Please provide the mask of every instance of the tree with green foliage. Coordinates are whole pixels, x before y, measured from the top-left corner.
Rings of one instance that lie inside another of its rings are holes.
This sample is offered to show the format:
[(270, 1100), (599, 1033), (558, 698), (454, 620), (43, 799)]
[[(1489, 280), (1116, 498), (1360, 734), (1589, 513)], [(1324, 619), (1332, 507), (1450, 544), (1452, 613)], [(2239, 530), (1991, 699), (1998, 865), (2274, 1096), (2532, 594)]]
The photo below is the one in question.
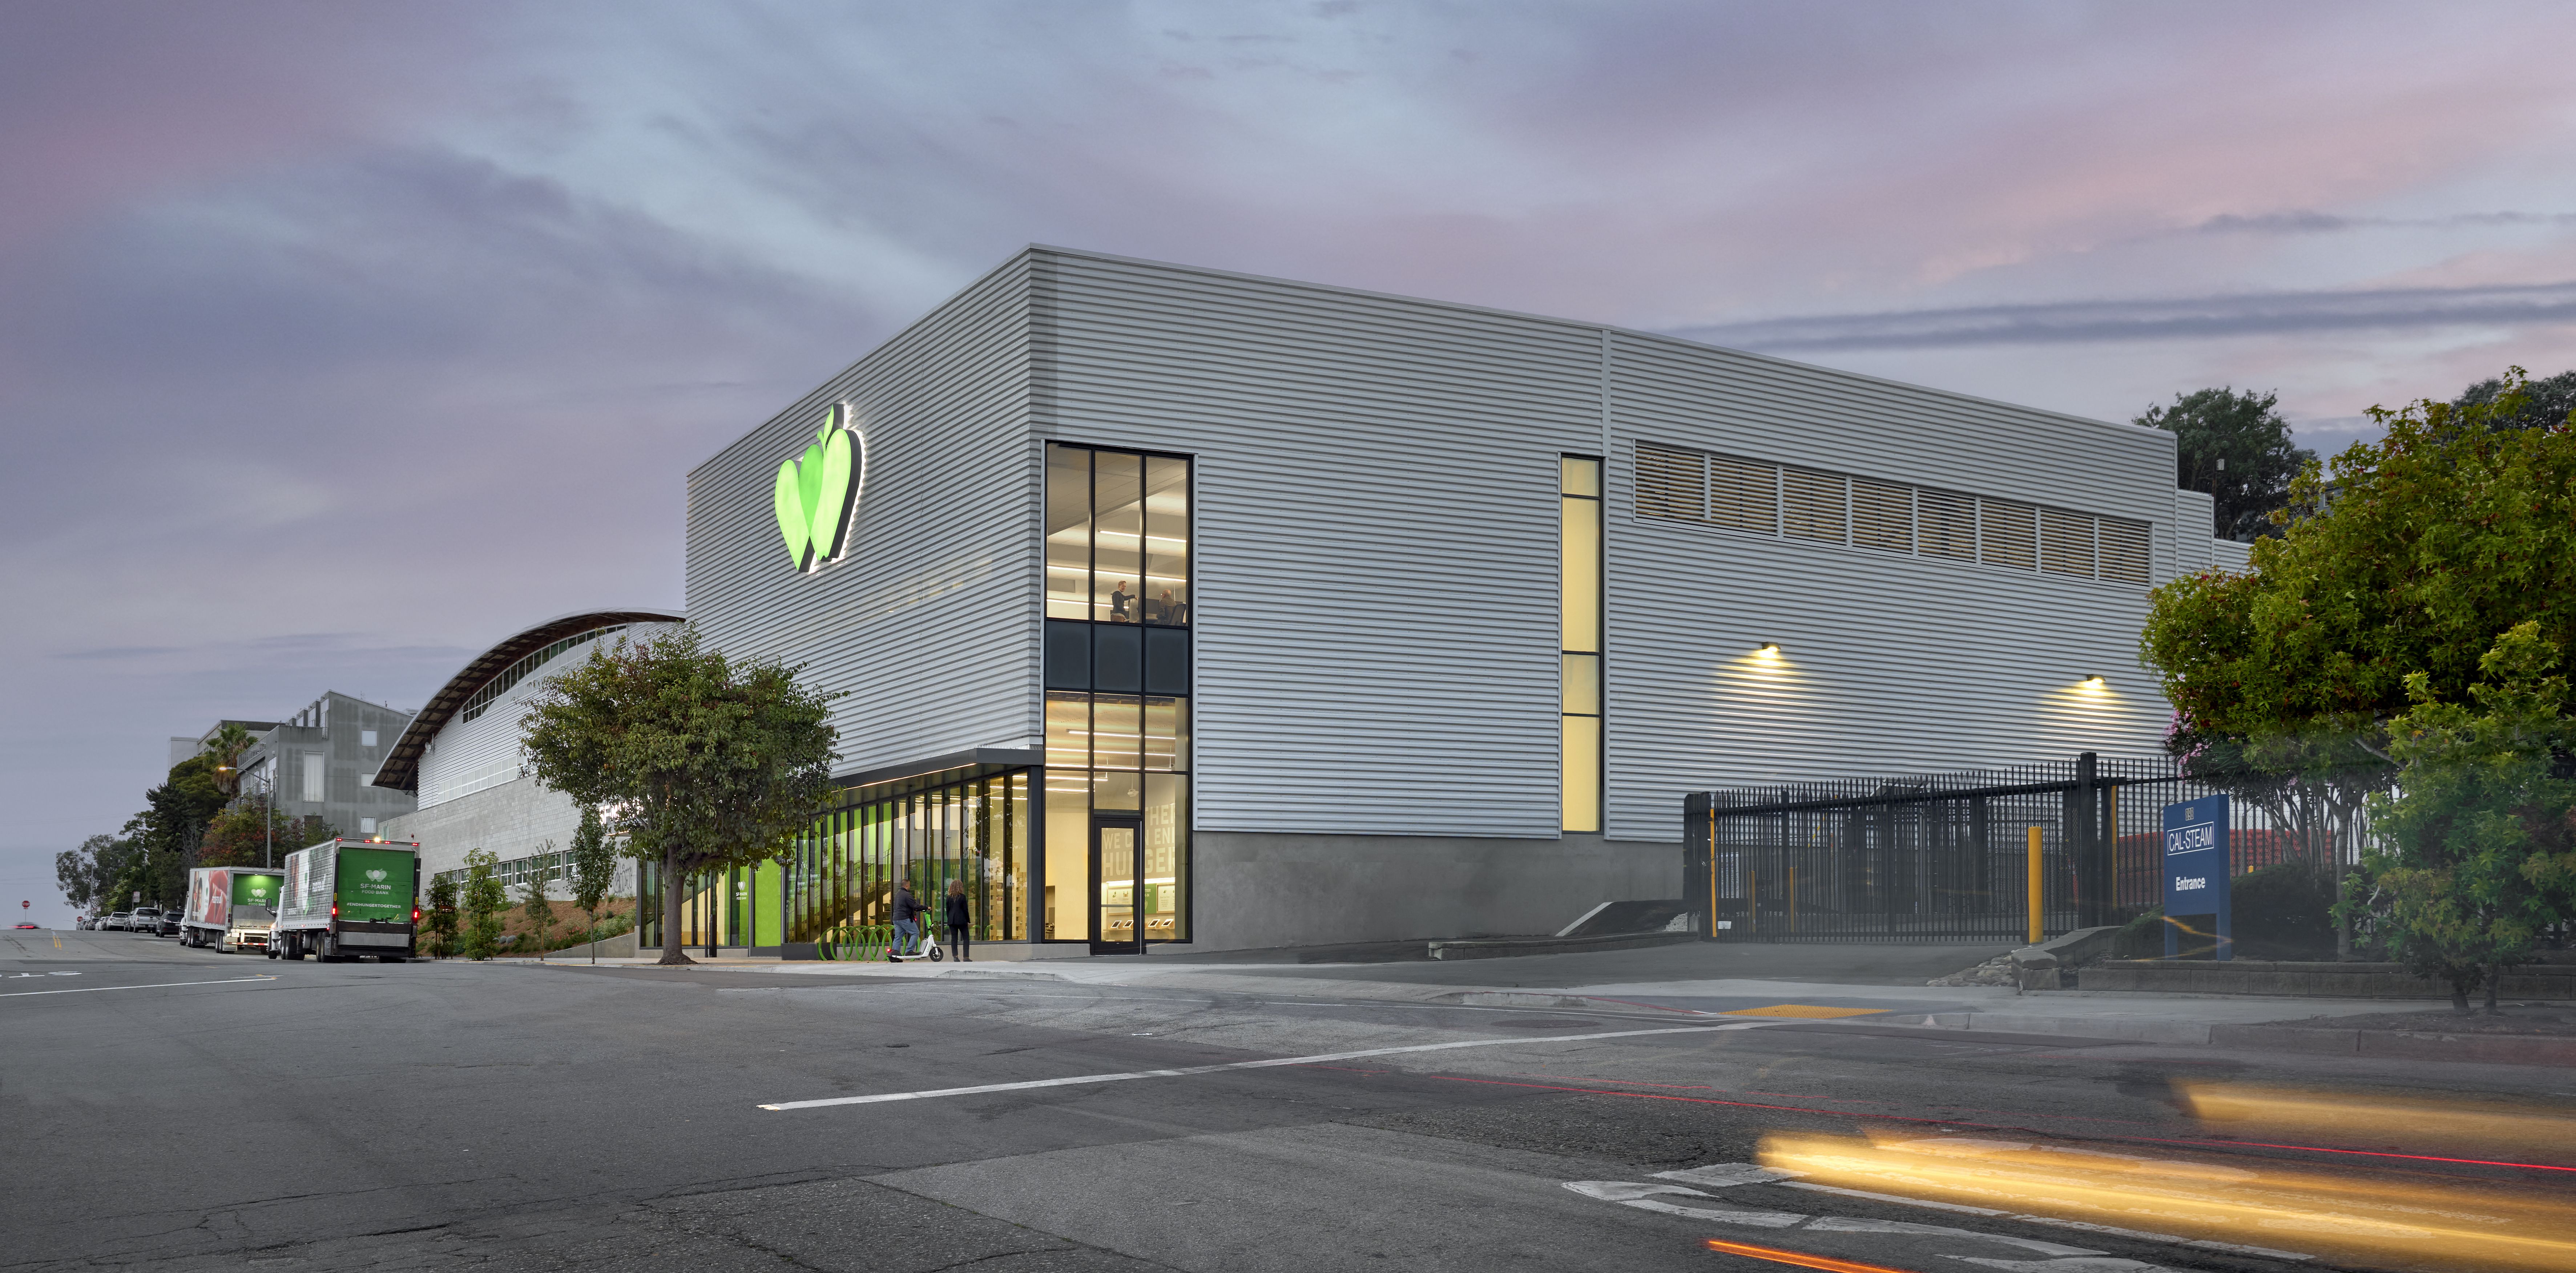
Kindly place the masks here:
[(241, 799), (213, 815), (202, 833), (194, 865), (203, 866), (268, 866), (281, 863), (286, 854), (335, 837), (338, 832), (318, 815), (291, 816), (277, 810), (265, 799)]
[[(549, 936), (557, 920), (552, 901), (547, 894), (547, 872), (540, 870), (530, 870), (521, 885), (521, 906), (533, 949), (546, 950)], [(552, 841), (546, 841), (537, 850), (541, 856), (553, 853)]]
[(228, 801), (215, 781), (214, 762), (200, 753), (170, 768), (166, 781), (146, 792), (146, 808), (126, 824), (123, 837), (133, 841), (138, 851), (129, 858), (109, 894), (127, 906), (138, 892), (146, 903), (173, 905), (184, 899), (188, 867), (194, 863), (204, 828)]
[(464, 858), (467, 874), (460, 901), (463, 952), (472, 960), (488, 960), (497, 953), (502, 929), (502, 913), (509, 905), (506, 889), (497, 874), (498, 857), (487, 850), (478, 848), (468, 852)]
[(130, 858), (141, 851), (129, 838), (107, 835), (92, 835), (76, 849), (62, 851), (56, 855), (57, 880), (64, 898), (75, 908), (101, 914), (118, 909), (117, 883), (124, 875)]
[(574, 904), (585, 916), (585, 932), (590, 933), (594, 962), (596, 958), (598, 911), (613, 883), (617, 858), (598, 807), (585, 805), (568, 852), (568, 873)]
[[(2463, 409), (2423, 400), (2398, 411), (2372, 410), (2386, 434), (2302, 471), (2275, 523), (2283, 533), (2256, 542), (2247, 574), (2208, 570), (2174, 580), (2155, 591), (2141, 643), (2143, 661), (2158, 669), (2177, 716), (2169, 745), (2194, 773), (2235, 791), (2290, 793), (2304, 800), (2333, 842), (2338, 866), (2357, 857), (2366, 796), (2389, 788), (2399, 762), (2390, 749), (2390, 723), (2414, 708), (2416, 674), (2433, 701), (2460, 702), (2490, 676), (2481, 663), (2500, 635), (2529, 620), (2546, 647), (2564, 651), (2576, 637), (2576, 429), (2498, 429), (2493, 421), (2522, 410), (2518, 370), (2506, 378), (2517, 390)], [(2351, 953), (2348, 925), (2340, 953)]]
[(719, 652), (703, 650), (693, 627), (644, 644), (599, 643), (582, 663), (547, 680), (528, 717), (523, 745), (539, 780), (586, 806), (618, 805), (627, 835), (627, 855), (660, 865), (664, 965), (692, 963), (680, 948), (681, 908), (686, 881), (699, 874), (779, 859), (826, 802), (835, 732), (828, 721), (831, 696), (808, 689), (796, 680), (801, 668), (765, 661), (735, 663)]
[(2287, 421), (2276, 411), (2277, 395), (2215, 387), (2177, 396), (2171, 406), (2151, 406), (2133, 422), (2175, 434), (2177, 451), (2176, 486), (2213, 496), (2215, 536), (2246, 541), (2277, 532), (2269, 516), (2287, 501), (2292, 481), (2316, 455), (2294, 445)]
[(2404, 765), (2397, 790), (2373, 799), (2383, 841), (2363, 858), (2368, 889), (2343, 904), (2380, 920), (2393, 955), (2421, 974), (2449, 982), (2456, 1011), (2468, 1010), (2468, 994), (2483, 984), (2490, 1014), (2503, 969), (2531, 960), (2543, 932), (2576, 918), (2576, 777), (2570, 777), (2571, 726), (2567, 677), (2553, 673), (2562, 652), (2543, 638), (2537, 621), (2524, 621), (2504, 633), (2479, 659), (2488, 679), (2468, 688), (2477, 708), (2436, 697), (2424, 672), (2406, 678), (2414, 706), (2391, 722), (2390, 752)]
[(420, 928), (423, 952), (434, 958), (446, 958), (456, 953), (458, 934), (458, 888), (452, 875), (442, 873), (432, 879)]
[[(2519, 383), (2524, 403), (2516, 410), (2491, 414), (2486, 421), (2487, 427), (2521, 429), (2568, 425), (2576, 411), (2576, 369), (2541, 380)], [(2514, 389), (2523, 370), (2515, 367), (2509, 376), (2486, 379), (2471, 386), (2450, 405), (2457, 411), (2495, 402)]]

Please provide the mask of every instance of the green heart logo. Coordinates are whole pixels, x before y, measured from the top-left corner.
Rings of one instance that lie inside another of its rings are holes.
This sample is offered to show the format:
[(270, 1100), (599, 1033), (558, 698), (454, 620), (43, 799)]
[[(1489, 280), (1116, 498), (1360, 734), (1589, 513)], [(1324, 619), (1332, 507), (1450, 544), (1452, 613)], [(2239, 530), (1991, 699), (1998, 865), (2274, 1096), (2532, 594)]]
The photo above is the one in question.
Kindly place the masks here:
[(843, 549), (851, 510), (861, 476), (860, 445), (846, 425), (847, 406), (836, 405), (800, 458), (782, 461), (774, 486), (774, 513), (795, 569), (804, 571), (838, 557)]

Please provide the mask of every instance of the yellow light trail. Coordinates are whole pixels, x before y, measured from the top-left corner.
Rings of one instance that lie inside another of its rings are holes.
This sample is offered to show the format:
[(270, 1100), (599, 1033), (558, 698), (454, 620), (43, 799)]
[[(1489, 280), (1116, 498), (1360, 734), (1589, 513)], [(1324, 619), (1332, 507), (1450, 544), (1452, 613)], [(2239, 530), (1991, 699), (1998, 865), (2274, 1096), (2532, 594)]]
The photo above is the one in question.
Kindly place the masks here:
[(2228, 1165), (2031, 1142), (1949, 1137), (1922, 1139), (1780, 1134), (1765, 1139), (1757, 1160), (1765, 1167), (1799, 1174), (1804, 1182), (1956, 1204), (1999, 1208), (2111, 1226), (2270, 1246), (2286, 1245), (2375, 1258), (2412, 1257), (2440, 1269), (2553, 1270), (2576, 1268), (2576, 1208), (2564, 1197), (2536, 1195), (2486, 1181), (2473, 1189), (2412, 1178), (2382, 1181), (2279, 1168), (2267, 1163)]
[(2576, 1161), (2576, 1115), (2563, 1110), (2523, 1105), (2362, 1096), (2202, 1082), (2185, 1082), (2175, 1085), (2195, 1116), (2225, 1132), (2336, 1137), (2382, 1147), (2393, 1137), (2403, 1137), (2409, 1145), (2488, 1154), (2504, 1149), (2561, 1161)]

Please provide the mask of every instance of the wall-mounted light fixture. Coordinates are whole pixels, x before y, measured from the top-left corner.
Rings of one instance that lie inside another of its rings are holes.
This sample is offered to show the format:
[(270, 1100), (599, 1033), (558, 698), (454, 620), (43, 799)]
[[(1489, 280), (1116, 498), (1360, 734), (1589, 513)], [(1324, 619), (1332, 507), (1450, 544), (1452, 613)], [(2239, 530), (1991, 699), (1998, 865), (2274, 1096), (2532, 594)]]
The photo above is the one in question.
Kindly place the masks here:
[(2096, 688), (2107, 688), (2107, 680), (2099, 674), (2089, 674), (2083, 678), (2080, 683), (2086, 686)]
[(1778, 644), (1771, 642), (1763, 642), (1757, 648), (1755, 653), (1763, 655), (1777, 655), (1781, 652)]

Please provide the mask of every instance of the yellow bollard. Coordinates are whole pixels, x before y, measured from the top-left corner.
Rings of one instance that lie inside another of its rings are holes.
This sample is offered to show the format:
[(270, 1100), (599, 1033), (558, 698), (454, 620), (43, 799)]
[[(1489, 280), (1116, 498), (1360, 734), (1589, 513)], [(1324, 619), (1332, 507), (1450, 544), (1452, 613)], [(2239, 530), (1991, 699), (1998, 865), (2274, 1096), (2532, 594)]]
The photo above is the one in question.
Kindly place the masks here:
[(2042, 853), (2042, 827), (2034, 825), (2029, 827), (2027, 834), (2028, 906), (2028, 945), (2037, 946), (2043, 939), (2044, 908)]

